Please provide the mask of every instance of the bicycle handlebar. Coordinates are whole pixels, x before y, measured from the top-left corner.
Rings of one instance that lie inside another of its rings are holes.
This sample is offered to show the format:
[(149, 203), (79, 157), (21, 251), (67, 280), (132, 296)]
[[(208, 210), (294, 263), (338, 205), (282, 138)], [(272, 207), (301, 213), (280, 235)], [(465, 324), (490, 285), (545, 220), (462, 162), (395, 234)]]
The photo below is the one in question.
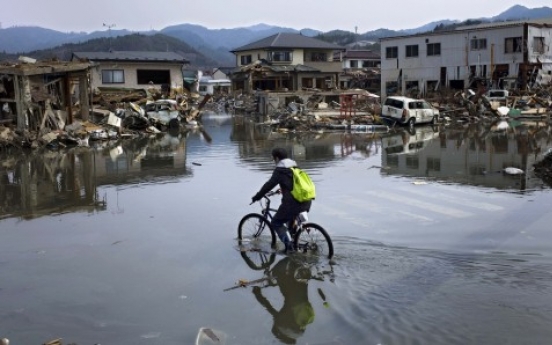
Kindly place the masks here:
[[(278, 189), (274, 191), (270, 191), (263, 196), (263, 198), (267, 199), (267, 200), (271, 197), (277, 194), (281, 194), (281, 191), (282, 190)], [(255, 202), (251, 202), (250, 205), (251, 205)], [(260, 199), (259, 201), (261, 201)]]

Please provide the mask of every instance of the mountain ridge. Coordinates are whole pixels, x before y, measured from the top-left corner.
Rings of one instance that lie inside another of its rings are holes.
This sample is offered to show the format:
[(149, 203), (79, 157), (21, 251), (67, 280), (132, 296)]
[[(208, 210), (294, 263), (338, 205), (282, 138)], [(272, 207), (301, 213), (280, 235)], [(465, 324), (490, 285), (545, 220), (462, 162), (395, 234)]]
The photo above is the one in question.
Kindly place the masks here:
[[(298, 30), (293, 28), (274, 26), (264, 23), (260, 23), (246, 27), (214, 29), (210, 29), (198, 24), (186, 23), (168, 26), (160, 30), (138, 31), (139, 32), (123, 29), (87, 32), (73, 32), (65, 33), (35, 26), (18, 26), (0, 29), (0, 53), (0, 59), (8, 55), (23, 54), (57, 48), (65, 44), (77, 44), (100, 38), (115, 39), (119, 37), (136, 34), (147, 36), (162, 34), (182, 41), (197, 51), (201, 55), (209, 57), (223, 66), (235, 64), (235, 57), (230, 50), (268, 36), (281, 32), (289, 32), (300, 33), (306, 36), (320, 38), (340, 45), (351, 46), (358, 42), (377, 42), (380, 38), (385, 37), (414, 34), (431, 31), (437, 27), (458, 24), (462, 22), (455, 20), (443, 19), (445, 20), (434, 21), (413, 29), (397, 30), (382, 28), (359, 34), (344, 30), (333, 30), (325, 33), (314, 29), (306, 28)], [(552, 17), (552, 7), (542, 7), (530, 9), (521, 5), (515, 5), (493, 17), (475, 19), (486, 22)]]

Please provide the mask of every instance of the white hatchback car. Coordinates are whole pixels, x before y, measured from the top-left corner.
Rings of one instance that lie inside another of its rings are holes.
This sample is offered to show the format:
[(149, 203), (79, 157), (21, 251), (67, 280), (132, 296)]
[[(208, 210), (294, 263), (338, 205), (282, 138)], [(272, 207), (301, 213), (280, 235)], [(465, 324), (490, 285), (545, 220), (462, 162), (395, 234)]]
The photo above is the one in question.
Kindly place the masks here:
[(435, 108), (425, 100), (408, 98), (409, 97), (397, 96), (390, 96), (386, 98), (381, 110), (381, 118), (391, 120), (395, 123), (398, 123), (402, 125), (408, 125), (412, 127), (416, 124), (429, 123), (433, 124), (438, 120), (439, 114), (439, 110)]

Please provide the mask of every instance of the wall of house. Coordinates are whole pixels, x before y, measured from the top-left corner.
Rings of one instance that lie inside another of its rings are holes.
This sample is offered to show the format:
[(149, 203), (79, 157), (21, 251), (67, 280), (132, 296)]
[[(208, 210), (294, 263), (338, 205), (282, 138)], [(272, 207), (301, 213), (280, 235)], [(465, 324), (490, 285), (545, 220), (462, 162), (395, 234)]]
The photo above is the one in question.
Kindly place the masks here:
[[(171, 64), (155, 63), (157, 64), (141, 63), (115, 62), (98, 62), (99, 65), (90, 69), (91, 73), (91, 87), (93, 90), (99, 87), (114, 87), (137, 88), (143, 88), (151, 85), (147, 84), (138, 84), (137, 77), (137, 70), (155, 70), (170, 71), (171, 87), (174, 88), (183, 86), (182, 64)], [(102, 70), (123, 70), (125, 79), (124, 83), (102, 83)], [(154, 84), (155, 86), (159, 87), (162, 85)]]
[(544, 51), (538, 52), (536, 48), (534, 39), (528, 39), (528, 58), (529, 62), (534, 63), (540, 61), (543, 65), (543, 69), (547, 71), (552, 70), (552, 28), (545, 28), (530, 26), (528, 29), (528, 38), (543, 37), (545, 42)]
[[(267, 55), (266, 51), (262, 50), (251, 50), (253, 51), (239, 52), (236, 56), (236, 65), (239, 66), (244, 66), (254, 62), (260, 59), (267, 59)], [(247, 56), (250, 55), (251, 57), (251, 63), (241, 64), (241, 60), (242, 56)]]
[(213, 79), (229, 79), (227, 75), (223, 72), (219, 70), (217, 70), (212, 74)]
[[(378, 67), (380, 66), (380, 62), (379, 60), (367, 59), (344, 59), (342, 63), (342, 67), (343, 69), (352, 70), (361, 70), (365, 68)], [(352, 61), (356, 61), (357, 66), (353, 67), (352, 66)], [(363, 67), (366, 63), (367, 67)]]

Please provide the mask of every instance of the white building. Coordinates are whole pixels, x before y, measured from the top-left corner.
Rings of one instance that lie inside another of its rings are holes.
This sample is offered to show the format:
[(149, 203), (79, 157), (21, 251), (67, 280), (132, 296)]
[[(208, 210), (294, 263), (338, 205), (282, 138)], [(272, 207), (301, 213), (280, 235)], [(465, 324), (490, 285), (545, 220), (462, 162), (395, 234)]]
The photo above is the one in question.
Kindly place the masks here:
[(212, 95), (218, 92), (220, 93), (229, 94), (231, 89), (231, 81), (227, 79), (214, 79), (210, 76), (204, 76), (199, 79), (199, 94), (203, 96), (208, 94)]
[(493, 23), (461, 27), (448, 31), (438, 31), (406, 36), (382, 38), (381, 43), (381, 95), (385, 98), (389, 92), (403, 94), (407, 90), (417, 87), (421, 94), (440, 86), (445, 86), (454, 89), (463, 89), (469, 87), (472, 80), (478, 77), (493, 83), (495, 87), (531, 87), (541, 79), (549, 80), (552, 69), (552, 18), (539, 20)]

